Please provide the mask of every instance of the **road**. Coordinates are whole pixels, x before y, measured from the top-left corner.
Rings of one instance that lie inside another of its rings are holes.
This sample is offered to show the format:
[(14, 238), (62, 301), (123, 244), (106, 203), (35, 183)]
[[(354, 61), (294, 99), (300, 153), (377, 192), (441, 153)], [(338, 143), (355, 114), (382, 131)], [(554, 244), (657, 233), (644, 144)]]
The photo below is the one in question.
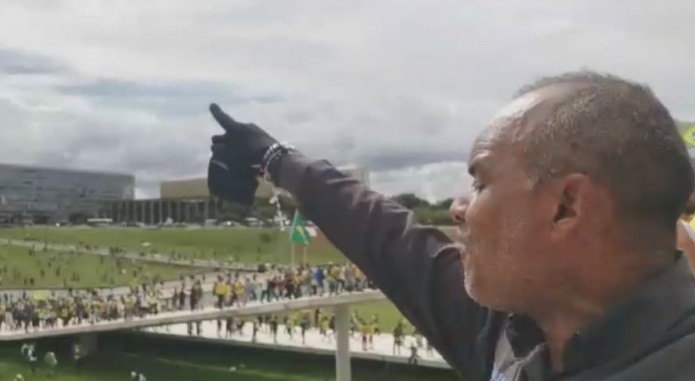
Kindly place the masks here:
[[(221, 262), (211, 259), (207, 260), (197, 259), (180, 260), (171, 258), (171, 256), (158, 253), (145, 253), (143, 254), (131, 251), (117, 254), (118, 257), (123, 258), (164, 264), (203, 268), (204, 269), (218, 268), (233, 271), (257, 271), (257, 266), (242, 264), (232, 264)], [(49, 250), (68, 252), (77, 252), (85, 254), (108, 256), (112, 255), (108, 248), (96, 248), (88, 250), (83, 247), (79, 247), (75, 245), (67, 245), (51, 243), (45, 243), (41, 241), (26, 241), (18, 239), (14, 239), (0, 238), (0, 245), (9, 245), (29, 248), (46, 246)]]
[(240, 306), (235, 304), (218, 308), (211, 303), (200, 305), (196, 309), (164, 310), (157, 313), (149, 313), (145, 315), (135, 314), (122, 314), (112, 319), (86, 320), (70, 319), (66, 326), (61, 319), (55, 327), (47, 326), (39, 320), (37, 325), (15, 324), (11, 322), (0, 327), (0, 340), (5, 341), (16, 341), (58, 336), (68, 336), (77, 334), (136, 329), (152, 326), (158, 326), (196, 321), (214, 320), (231, 316), (255, 316), (267, 314), (280, 314), (296, 310), (313, 310), (317, 308), (331, 309), (340, 305), (349, 305), (369, 303), (376, 301), (384, 300), (385, 296), (381, 292), (374, 290), (366, 290), (362, 292), (345, 293), (337, 296), (322, 295), (306, 296), (290, 300), (284, 299), (275, 300), (268, 302), (252, 301)]
[[(201, 336), (189, 335), (187, 324), (177, 324), (173, 325), (147, 328), (140, 330), (150, 335), (161, 335), (174, 336), (186, 340), (217, 342), (233, 345), (259, 347), (267, 347), (280, 350), (329, 355), (334, 355), (336, 348), (336, 341), (332, 334), (328, 336), (322, 336), (317, 329), (312, 328), (307, 331), (304, 344), (302, 340), (299, 329), (295, 328), (291, 337), (284, 326), (280, 325), (276, 342), (266, 327), (258, 331), (256, 343), (252, 342), (252, 326), (249, 322), (245, 324), (242, 332), (236, 332), (228, 337), (224, 331), (224, 324), (222, 324), (222, 332), (217, 332), (217, 321), (204, 321), (201, 326)], [(350, 350), (353, 357), (399, 363), (406, 363), (411, 353), (409, 347), (417, 343), (413, 336), (406, 336), (403, 345), (397, 353), (394, 349), (394, 337), (389, 333), (383, 333), (373, 336), (373, 347), (364, 349), (361, 342), (361, 336), (356, 332), (350, 339)], [(442, 368), (450, 368), (436, 350), (429, 353), (424, 347), (418, 350), (420, 365), (424, 366)]]
[[(34, 293), (49, 294), (58, 297), (69, 295), (67, 289), (3, 289), (0, 292), (0, 297), (4, 294), (12, 296), (16, 299), (22, 296), (25, 292), (30, 295)], [(195, 280), (201, 280), (204, 292), (204, 298), (208, 296), (212, 298), (210, 294), (215, 280), (219, 273), (215, 272), (195, 275)], [(130, 293), (131, 290), (129, 286), (118, 286), (114, 287), (108, 287), (96, 288), (102, 295), (124, 295)], [(181, 280), (165, 281), (164, 285), (159, 287), (162, 291), (164, 297), (171, 297), (174, 290), (180, 288), (181, 284)], [(190, 278), (186, 284), (191, 285)], [(81, 289), (74, 289), (77, 291), (85, 291)], [(203, 275), (206, 279), (203, 283)]]

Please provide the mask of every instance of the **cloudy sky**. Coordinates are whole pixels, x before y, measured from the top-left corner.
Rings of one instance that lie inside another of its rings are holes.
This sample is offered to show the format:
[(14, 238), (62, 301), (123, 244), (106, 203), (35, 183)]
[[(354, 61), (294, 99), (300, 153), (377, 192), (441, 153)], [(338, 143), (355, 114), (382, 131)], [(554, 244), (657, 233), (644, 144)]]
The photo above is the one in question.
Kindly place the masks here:
[(678, 119), (695, 120), (695, 82), (694, 3), (683, 0), (350, 0), (0, 0), (0, 162), (8, 162), (135, 172), (140, 196), (157, 196), (157, 181), (205, 174), (209, 136), (218, 130), (207, 113), (207, 103), (217, 101), (239, 120), (256, 122), (283, 140), (290, 141), (308, 153), (341, 164), (359, 164), (371, 169), (373, 186), (386, 193), (411, 191), (436, 200), (459, 192), (467, 181), (463, 164), (472, 139), (518, 87), (538, 77), (583, 68), (612, 72), (651, 84)]

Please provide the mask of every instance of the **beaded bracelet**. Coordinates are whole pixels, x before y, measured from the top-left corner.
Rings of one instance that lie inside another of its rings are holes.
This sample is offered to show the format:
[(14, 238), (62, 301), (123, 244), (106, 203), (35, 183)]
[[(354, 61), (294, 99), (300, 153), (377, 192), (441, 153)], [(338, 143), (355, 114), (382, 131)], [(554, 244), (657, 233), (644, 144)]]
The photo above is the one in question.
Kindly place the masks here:
[(281, 232), (285, 230), (285, 223), (286, 217), (282, 212), (279, 196), (281, 195), (281, 190), (272, 181), (269, 170), (272, 164), (284, 155), (294, 150), (294, 147), (288, 144), (277, 142), (270, 146), (264, 155), (260, 169), (260, 174), (263, 179), (271, 185), (273, 195), (268, 202), (276, 206), (276, 214), (279, 220)]
[(294, 147), (288, 144), (284, 143), (276, 142), (267, 149), (263, 157), (262, 162), (260, 168), (260, 175), (266, 180), (270, 181), (269, 169), (274, 162), (284, 155), (292, 151), (294, 151)]

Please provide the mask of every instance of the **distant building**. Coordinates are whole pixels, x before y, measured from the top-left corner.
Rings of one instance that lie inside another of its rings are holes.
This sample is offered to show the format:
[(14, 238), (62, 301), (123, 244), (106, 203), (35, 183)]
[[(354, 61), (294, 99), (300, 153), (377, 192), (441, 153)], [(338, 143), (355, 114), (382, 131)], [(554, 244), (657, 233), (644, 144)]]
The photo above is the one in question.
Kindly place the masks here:
[[(195, 178), (165, 181), (160, 183), (160, 197), (163, 199), (192, 199), (209, 198), (210, 195), (207, 184), (207, 178), (203, 177)], [(354, 166), (346, 166), (338, 168), (344, 173), (359, 180), (368, 185), (369, 185), (369, 171), (365, 168)], [(260, 184), (256, 193), (256, 197), (266, 199), (272, 197), (272, 187), (266, 182), (262, 181)]]
[(73, 219), (81, 217), (88, 218), (96, 215), (104, 202), (134, 199), (135, 179), (133, 175), (117, 173), (51, 168), (10, 164), (0, 164), (0, 218), (4, 220), (31, 220), (42, 223)]
[[(209, 220), (224, 218), (228, 214), (224, 211), (229, 205), (223, 201), (210, 195), (207, 184), (207, 178), (201, 177), (188, 179), (164, 181), (160, 185), (160, 198), (139, 200), (109, 202), (98, 212), (98, 217), (110, 219), (117, 223), (130, 222), (138, 222), (150, 225), (162, 224), (168, 221), (175, 223), (183, 222), (190, 223), (202, 223)], [(369, 184), (369, 174), (366, 169), (357, 167), (344, 167), (339, 169), (365, 183)], [(268, 184), (262, 181), (255, 197), (266, 200), (272, 196), (272, 187)]]

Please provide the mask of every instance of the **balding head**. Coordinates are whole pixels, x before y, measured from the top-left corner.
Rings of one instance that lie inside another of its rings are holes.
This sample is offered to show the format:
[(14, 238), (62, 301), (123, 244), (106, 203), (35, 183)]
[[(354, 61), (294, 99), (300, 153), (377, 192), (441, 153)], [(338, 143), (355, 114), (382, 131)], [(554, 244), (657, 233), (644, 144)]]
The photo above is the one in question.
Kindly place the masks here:
[[(693, 172), (685, 145), (667, 108), (659, 101), (648, 87), (614, 76), (588, 72), (577, 72), (542, 79), (520, 90), (519, 96), (548, 91), (563, 91), (564, 95), (553, 98), (558, 101), (538, 107), (550, 108), (541, 123), (529, 123), (525, 156), (527, 170), (535, 183), (540, 184), (547, 180), (573, 173), (582, 173), (606, 187), (613, 197), (617, 210), (623, 217), (657, 223), (667, 227), (673, 227), (693, 190)], [(530, 115), (543, 115), (535, 112)]]
[(496, 309), (529, 314), (542, 314), (544, 306), (568, 303), (567, 310), (599, 304), (639, 281), (672, 259), (676, 223), (693, 189), (693, 173), (685, 146), (668, 111), (647, 87), (612, 76), (581, 72), (544, 79), (522, 89), (516, 99), (498, 113), (470, 150), (469, 171), (474, 180), (470, 197), (451, 206), (454, 219), (460, 226), (460, 238), (466, 246), (465, 277), (468, 293), (482, 304)]

